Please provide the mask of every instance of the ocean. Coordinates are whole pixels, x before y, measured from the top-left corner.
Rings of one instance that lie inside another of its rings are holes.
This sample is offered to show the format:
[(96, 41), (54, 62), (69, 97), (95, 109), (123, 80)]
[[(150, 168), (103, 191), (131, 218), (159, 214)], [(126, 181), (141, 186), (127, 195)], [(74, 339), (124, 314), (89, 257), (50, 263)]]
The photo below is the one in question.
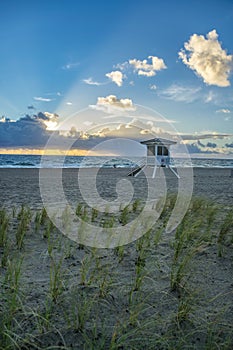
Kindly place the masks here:
[[(0, 155), (0, 168), (39, 168), (43, 167), (48, 168), (58, 168), (62, 167), (67, 168), (94, 167), (131, 167), (138, 163), (142, 158), (130, 157), (131, 158), (123, 157), (94, 157), (68, 156), (64, 159), (60, 156), (49, 156), (43, 157), (43, 161), (41, 164), (41, 156), (37, 155)], [(209, 168), (213, 167), (224, 168), (233, 168), (233, 159), (211, 159), (206, 158), (202, 159), (198, 158), (192, 158), (190, 163), (190, 160), (179, 158), (171, 160), (171, 165), (174, 165), (176, 167), (205, 167)]]

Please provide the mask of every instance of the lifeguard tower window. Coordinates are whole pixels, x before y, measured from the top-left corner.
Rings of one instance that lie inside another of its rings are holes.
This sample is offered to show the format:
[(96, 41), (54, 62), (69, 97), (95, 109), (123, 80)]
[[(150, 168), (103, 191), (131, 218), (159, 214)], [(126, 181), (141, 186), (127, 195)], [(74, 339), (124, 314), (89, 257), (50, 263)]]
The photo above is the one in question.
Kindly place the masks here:
[(164, 146), (158, 146), (157, 151), (157, 155), (160, 156), (167, 156), (169, 155), (168, 150), (168, 148)]
[(155, 146), (153, 145), (148, 145), (147, 148), (147, 156), (155, 156)]

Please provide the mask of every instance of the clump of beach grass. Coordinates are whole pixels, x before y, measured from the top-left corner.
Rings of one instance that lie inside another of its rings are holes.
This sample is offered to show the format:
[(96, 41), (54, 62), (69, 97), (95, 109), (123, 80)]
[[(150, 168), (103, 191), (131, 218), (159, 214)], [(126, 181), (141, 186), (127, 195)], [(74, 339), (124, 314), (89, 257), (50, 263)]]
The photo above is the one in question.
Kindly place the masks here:
[(219, 232), (217, 241), (218, 245), (218, 256), (221, 257), (224, 255), (224, 245), (229, 245), (233, 243), (233, 210), (230, 210), (226, 215), (224, 220), (222, 224)]
[(18, 213), (18, 217), (17, 217), (19, 222), (18, 227), (16, 233), (16, 244), (18, 248), (18, 249), (22, 249), (24, 244), (24, 238), (29, 227), (29, 224), (31, 220), (32, 214), (30, 208), (23, 206), (22, 205), (20, 212)]
[(0, 247), (4, 247), (6, 245), (7, 239), (7, 231), (9, 223), (9, 218), (7, 214), (5, 209), (0, 209)]

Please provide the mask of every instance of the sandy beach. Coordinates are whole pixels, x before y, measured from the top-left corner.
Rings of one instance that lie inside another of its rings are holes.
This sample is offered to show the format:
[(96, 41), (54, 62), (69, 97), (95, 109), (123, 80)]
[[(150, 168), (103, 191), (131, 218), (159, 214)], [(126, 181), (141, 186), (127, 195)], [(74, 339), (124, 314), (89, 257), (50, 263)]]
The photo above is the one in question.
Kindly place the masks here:
[[(16, 169), (6, 168), (0, 169), (0, 200), (2, 204), (7, 207), (17, 206), (23, 204), (27, 205), (33, 209), (42, 208), (43, 205), (40, 194), (39, 181), (39, 169), (24, 169), (20, 168)], [(194, 186), (193, 195), (205, 197), (226, 205), (232, 205), (233, 201), (233, 180), (232, 169), (216, 168), (193, 168), (193, 178)], [(142, 176), (136, 178), (127, 176), (129, 169), (125, 168), (111, 169), (100, 169), (97, 184), (100, 194), (109, 198), (114, 197), (114, 194), (117, 181), (124, 179), (130, 180), (133, 183), (136, 197), (140, 198), (145, 196), (145, 181), (142, 180)], [(78, 186), (78, 169), (67, 169), (62, 170), (63, 176), (63, 180), (65, 191), (69, 199), (75, 203), (82, 200)], [(165, 170), (167, 182), (168, 192), (175, 192), (177, 189), (177, 179), (167, 168)], [(55, 169), (51, 169), (47, 172), (52, 178), (59, 170)], [(93, 174), (93, 169), (88, 169), (88, 174), (91, 178)]]
[[(154, 182), (159, 194), (161, 189), (160, 178), (166, 185), (166, 202), (155, 225), (137, 240), (113, 249), (101, 249), (85, 246), (69, 239), (56, 228), (44, 209), (45, 205), (41, 197), (40, 176), (49, 183), (58, 176), (59, 169), (49, 169), (39, 174), (39, 169), (0, 169), (0, 284), (2, 301), (0, 307), (0, 349), (168, 349), (233, 349), (233, 233), (232, 229), (233, 181), (232, 169), (214, 168), (194, 168), (192, 201), (182, 222), (177, 229), (168, 234), (165, 229), (178, 192), (178, 179), (167, 169), (161, 169)], [(128, 169), (122, 168), (100, 169), (96, 177), (96, 190), (102, 199), (111, 202), (117, 199), (116, 182), (129, 180), (134, 190), (131, 206), (119, 206), (119, 213), (99, 212), (87, 206), (78, 182), (79, 169), (62, 169), (62, 181), (65, 200), (75, 211), (78, 219), (105, 228), (124, 227), (138, 216), (148, 195), (148, 184), (145, 176), (127, 177)], [(85, 174), (85, 185), (90, 198), (96, 201), (89, 188), (96, 169), (89, 169)], [(69, 225), (66, 215), (63, 216), (63, 226)], [(53, 194), (59, 204), (59, 192)]]

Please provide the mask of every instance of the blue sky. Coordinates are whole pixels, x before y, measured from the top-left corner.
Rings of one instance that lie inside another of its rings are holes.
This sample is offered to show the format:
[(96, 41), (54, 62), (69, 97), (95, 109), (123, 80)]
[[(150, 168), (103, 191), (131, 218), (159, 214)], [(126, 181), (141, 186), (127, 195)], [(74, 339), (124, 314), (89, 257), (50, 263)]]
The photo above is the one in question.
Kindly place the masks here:
[[(225, 147), (224, 154), (230, 154), (233, 148), (224, 145), (232, 145), (233, 123), (233, 90), (232, 86), (233, 56), (233, 4), (231, 0), (213, 1), (155, 1), (151, 0), (85, 1), (66, 0), (52, 1), (10, 1), (1, 2), (0, 23), (0, 114), (13, 120), (19, 120), (27, 114), (49, 113), (47, 117), (54, 121), (53, 113), (59, 114), (58, 124), (81, 109), (91, 106), (92, 111), (89, 118), (79, 113), (70, 121), (79, 131), (89, 123), (100, 123), (98, 113), (94, 114), (93, 109), (112, 114), (113, 111), (106, 110), (106, 105), (113, 107), (117, 102), (117, 107), (126, 110), (124, 101), (130, 101), (132, 106), (141, 105), (156, 110), (165, 118), (174, 122), (174, 127), (179, 133), (197, 135), (195, 142), (212, 133), (214, 137), (208, 137), (202, 145), (196, 144), (200, 152), (206, 152), (207, 142), (217, 145), (207, 150), (210, 154), (221, 147)], [(7, 137), (5, 128), (3, 137)], [(1, 146), (6, 148), (9, 143)]]

